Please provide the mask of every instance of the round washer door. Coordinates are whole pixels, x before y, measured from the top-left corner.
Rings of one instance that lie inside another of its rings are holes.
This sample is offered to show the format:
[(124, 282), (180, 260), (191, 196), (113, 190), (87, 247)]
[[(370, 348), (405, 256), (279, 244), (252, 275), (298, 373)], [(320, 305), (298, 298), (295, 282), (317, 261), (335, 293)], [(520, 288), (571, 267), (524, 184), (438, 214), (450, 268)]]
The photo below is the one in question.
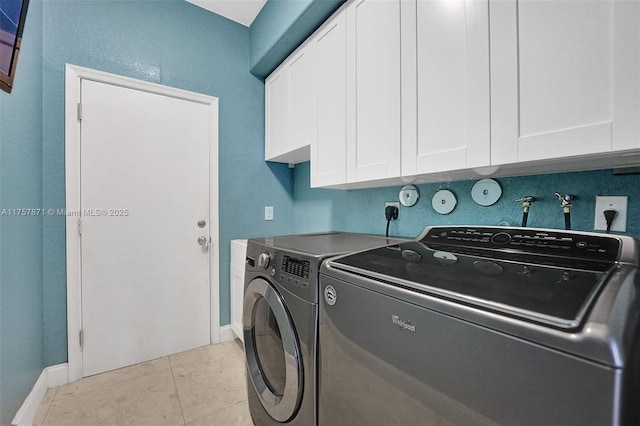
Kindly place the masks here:
[(285, 422), (289, 420), (296, 414), (302, 398), (303, 380), (303, 369), (299, 342), (289, 313), (280, 294), (264, 279), (256, 278), (245, 289), (243, 312), (243, 327), (245, 351), (249, 376), (258, 397), (267, 413), (276, 421)]

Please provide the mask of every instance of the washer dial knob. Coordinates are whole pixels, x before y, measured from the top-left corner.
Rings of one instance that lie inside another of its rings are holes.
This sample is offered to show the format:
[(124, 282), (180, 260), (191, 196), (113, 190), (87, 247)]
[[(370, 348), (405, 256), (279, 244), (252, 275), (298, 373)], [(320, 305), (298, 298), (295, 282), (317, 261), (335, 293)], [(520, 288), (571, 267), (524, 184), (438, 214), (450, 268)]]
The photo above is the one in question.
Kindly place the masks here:
[(266, 253), (261, 253), (258, 257), (258, 266), (264, 268), (264, 269), (268, 268), (270, 261), (270, 257), (269, 253), (264, 252)]
[(491, 242), (495, 244), (500, 245), (508, 244), (511, 240), (512, 239), (511, 235), (505, 232), (501, 232), (494, 234), (491, 238)]

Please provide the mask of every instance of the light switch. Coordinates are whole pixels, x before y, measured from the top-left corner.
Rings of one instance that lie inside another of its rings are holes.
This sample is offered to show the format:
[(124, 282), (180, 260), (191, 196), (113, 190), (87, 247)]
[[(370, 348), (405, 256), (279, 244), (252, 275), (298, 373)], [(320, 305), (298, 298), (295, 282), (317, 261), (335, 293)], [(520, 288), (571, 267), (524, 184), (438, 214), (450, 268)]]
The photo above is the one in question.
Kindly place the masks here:
[(272, 221), (274, 217), (274, 210), (273, 206), (265, 206), (265, 220), (268, 221)]

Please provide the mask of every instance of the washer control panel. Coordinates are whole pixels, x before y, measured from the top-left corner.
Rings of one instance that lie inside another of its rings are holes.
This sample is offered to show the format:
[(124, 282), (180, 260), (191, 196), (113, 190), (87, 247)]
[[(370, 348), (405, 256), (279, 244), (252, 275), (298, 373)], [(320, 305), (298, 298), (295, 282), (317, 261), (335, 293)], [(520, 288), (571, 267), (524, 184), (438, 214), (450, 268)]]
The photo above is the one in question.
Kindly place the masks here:
[(282, 262), (282, 271), (306, 279), (310, 278), (309, 277), (310, 261), (301, 259), (286, 255), (284, 255)]
[(318, 270), (321, 259), (315, 256), (288, 250), (279, 249), (270, 244), (249, 240), (247, 247), (245, 267), (245, 287), (247, 282), (257, 278), (264, 278), (279, 290), (284, 289), (305, 301), (314, 304), (318, 304), (318, 292), (317, 288)]
[[(270, 275), (278, 281), (282, 285), (295, 292), (308, 289), (310, 285), (310, 276), (312, 276), (311, 263), (308, 259), (298, 257), (275, 250), (270, 252), (263, 252), (258, 255), (258, 268), (266, 268)], [(251, 259), (247, 258), (248, 263)]]
[(282, 255), (281, 266), (279, 273), (277, 277), (280, 283), (286, 286), (291, 286), (306, 289), (309, 287), (309, 278), (311, 263), (307, 260), (288, 255)]
[(419, 241), (435, 249), (440, 249), (448, 247), (465, 247), (483, 249), (514, 251), (594, 260), (614, 262), (618, 259), (620, 248), (620, 240), (612, 236), (585, 235), (578, 233), (520, 228), (515, 229), (507, 228), (473, 227), (432, 227)]

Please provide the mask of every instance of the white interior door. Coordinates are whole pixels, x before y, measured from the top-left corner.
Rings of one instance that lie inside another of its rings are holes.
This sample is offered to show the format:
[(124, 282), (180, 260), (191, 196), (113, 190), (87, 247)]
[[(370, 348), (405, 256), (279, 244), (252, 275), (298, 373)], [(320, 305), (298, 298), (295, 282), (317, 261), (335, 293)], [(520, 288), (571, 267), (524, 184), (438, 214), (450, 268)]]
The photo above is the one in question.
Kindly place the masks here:
[(211, 338), (210, 255), (197, 241), (201, 237), (210, 243), (210, 132), (214, 131), (209, 106), (189, 100), (82, 79), (81, 84), (80, 167), (82, 328), (83, 332), (82, 367), (85, 376), (160, 357), (210, 343)]

